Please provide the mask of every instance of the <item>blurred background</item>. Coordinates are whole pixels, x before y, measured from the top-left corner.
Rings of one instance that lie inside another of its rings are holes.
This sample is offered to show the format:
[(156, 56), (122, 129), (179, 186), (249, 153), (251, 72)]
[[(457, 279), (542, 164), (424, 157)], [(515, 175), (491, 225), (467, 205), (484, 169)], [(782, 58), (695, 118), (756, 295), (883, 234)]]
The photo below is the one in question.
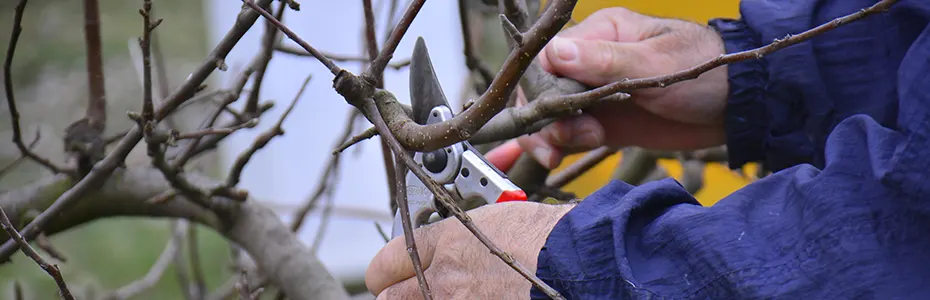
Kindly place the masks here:
[[(256, 128), (237, 132), (215, 154), (198, 159), (194, 168), (221, 179), (236, 156), (276, 120), (309, 74), (315, 76), (283, 127), (286, 132), (257, 153), (245, 169), (240, 186), (278, 213), (288, 223), (294, 211), (313, 191), (322, 175), (351, 108), (332, 88), (332, 76), (314, 59), (277, 52), (269, 64), (260, 98), (278, 104), (267, 113)], [(45, 0), (28, 2), (12, 72), (23, 132), (28, 144), (38, 132), (41, 136), (34, 151), (59, 162), (64, 162), (62, 138), (65, 126), (83, 116), (87, 98), (86, 63), (80, 1)], [(352, 147), (343, 155), (335, 187), (311, 215), (298, 234), (309, 245), (319, 238), (317, 254), (332, 274), (356, 290), (364, 289), (363, 275), (370, 258), (385, 244), (374, 223), (389, 231), (391, 219), (387, 187), (378, 137)], [(92, 299), (144, 276), (162, 252), (172, 232), (167, 219), (111, 218), (90, 223), (50, 237), (52, 242), (68, 261), (58, 262), (71, 289), (81, 299)], [(155, 32), (170, 87), (177, 85), (201, 62), (234, 21), (243, 4), (236, 0), (153, 0), (155, 17), (165, 19)], [(140, 1), (100, 0), (101, 28), (108, 101), (108, 134), (117, 134), (132, 126), (124, 112), (141, 110), (141, 74), (132, 52), (141, 33)], [(448, 99), (456, 102), (467, 97), (471, 82), (462, 54), (462, 39), (457, 1), (428, 1), (398, 48), (394, 60), (408, 59), (417, 36), (424, 36)], [(300, 12), (287, 11), (283, 22), (320, 51), (365, 58), (363, 35), (364, 21), (361, 1), (303, 1)], [(572, 20), (578, 22), (597, 9), (621, 6), (652, 15), (680, 18), (702, 23), (714, 17), (738, 17), (738, 0), (693, 1), (685, 0), (579, 0)], [(229, 244), (213, 231), (192, 227), (179, 253), (183, 260), (199, 260), (207, 293), (219, 287), (233, 274), (229, 267)], [(13, 263), (0, 266), (0, 299), (12, 299), (12, 281), (20, 281), (29, 299), (57, 299), (54, 282), (31, 261), (18, 252)], [(496, 12), (470, 10), (474, 44), (495, 71), (508, 52)], [(214, 72), (207, 84), (226, 86), (257, 52), (265, 23), (259, 20), (226, 59), (229, 70)], [(707, 206), (749, 182), (721, 164), (708, 164), (704, 170), (705, 185), (695, 196)], [(606, 184), (621, 157), (615, 154), (565, 187), (581, 198)], [(46, 170), (27, 160), (0, 177), (0, 191), (6, 191), (48, 175)], [(176, 276), (190, 272), (170, 265), (157, 286), (134, 299), (183, 299)], [(387, 69), (384, 84), (404, 102), (408, 102), (407, 69)], [(384, 39), (387, 18), (398, 19), (407, 5), (403, 0), (392, 18), (387, 0), (374, 0), (379, 41)], [(8, 46), (16, 1), (0, 2), (0, 49)], [(192, 107), (176, 118), (180, 128), (197, 128), (205, 108)], [(0, 167), (7, 166), (20, 156), (14, 144), (4, 141), (0, 145)], [(0, 140), (11, 141), (10, 117), (5, 101), (0, 106)], [(669, 176), (681, 177), (682, 167), (676, 160), (659, 160)], [(146, 163), (146, 152), (136, 149), (126, 163)], [(363, 66), (357, 62), (342, 62), (338, 65), (358, 74)], [(321, 231), (321, 210), (332, 209), (332, 215)], [(355, 121), (356, 134), (370, 126), (362, 118)], [(562, 168), (579, 158), (580, 154), (567, 158)], [(199, 255), (191, 255), (195, 246)]]

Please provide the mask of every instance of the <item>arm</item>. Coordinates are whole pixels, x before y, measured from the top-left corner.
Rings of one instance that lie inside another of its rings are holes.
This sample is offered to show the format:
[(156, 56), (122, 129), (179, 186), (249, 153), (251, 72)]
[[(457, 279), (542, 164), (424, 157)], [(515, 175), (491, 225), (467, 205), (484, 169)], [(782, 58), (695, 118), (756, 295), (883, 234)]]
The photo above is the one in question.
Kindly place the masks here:
[[(618, 299), (634, 296), (680, 297), (710, 299), (853, 297), (902, 298), (929, 293), (926, 249), (930, 248), (925, 233), (930, 224), (928, 173), (930, 158), (927, 154), (930, 125), (930, 29), (926, 28), (930, 5), (925, 1), (900, 1), (891, 12), (869, 18), (759, 60), (729, 65), (730, 94), (726, 112), (727, 140), (735, 166), (758, 159), (781, 171), (747, 186), (710, 207), (702, 207), (672, 179), (633, 187), (617, 181), (581, 202), (555, 225), (538, 257), (538, 276), (568, 297), (576, 299), (603, 298)], [(875, 3), (871, 1), (746, 1), (741, 6), (743, 20), (718, 20), (711, 23), (722, 35), (727, 53), (757, 47), (774, 38), (801, 31)], [(532, 297), (542, 298), (534, 288)]]

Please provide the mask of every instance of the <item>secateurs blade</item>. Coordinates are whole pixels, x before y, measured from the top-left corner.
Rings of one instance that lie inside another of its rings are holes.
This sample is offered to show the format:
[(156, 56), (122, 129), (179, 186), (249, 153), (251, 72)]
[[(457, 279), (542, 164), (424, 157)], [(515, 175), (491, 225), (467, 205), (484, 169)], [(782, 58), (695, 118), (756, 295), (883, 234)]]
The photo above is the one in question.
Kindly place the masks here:
[[(458, 206), (464, 210), (487, 204), (511, 201), (527, 201), (525, 192), (508, 179), (506, 175), (489, 162), (466, 140), (437, 150), (414, 153), (414, 159), (432, 179), (446, 188), (456, 201)], [(410, 80), (411, 102), (414, 121), (422, 125), (437, 123), (452, 119), (454, 114), (446, 98), (434, 69), (424, 40), (421, 36), (416, 42), (410, 66)], [(414, 173), (408, 170), (406, 177), (406, 188), (403, 192), (407, 193), (411, 224), (414, 229), (428, 223), (434, 213), (443, 218), (448, 216), (442, 204), (438, 203), (434, 195)], [(402, 217), (399, 210), (395, 214), (391, 237), (403, 236)]]

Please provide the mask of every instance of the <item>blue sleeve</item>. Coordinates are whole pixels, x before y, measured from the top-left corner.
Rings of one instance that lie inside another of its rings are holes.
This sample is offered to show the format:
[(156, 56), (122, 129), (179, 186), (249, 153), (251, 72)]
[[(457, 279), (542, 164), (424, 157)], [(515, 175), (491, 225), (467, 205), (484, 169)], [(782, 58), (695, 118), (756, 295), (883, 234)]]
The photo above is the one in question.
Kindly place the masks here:
[[(537, 275), (570, 299), (684, 298), (689, 299), (878, 299), (927, 298), (930, 293), (930, 238), (926, 237), (930, 223), (930, 85), (930, 1), (901, 1), (887, 13), (876, 15), (759, 60), (741, 63), (730, 67), (731, 96), (728, 114), (729, 145), (735, 162), (762, 161), (781, 170), (739, 190), (710, 207), (703, 207), (672, 178), (635, 187), (615, 181), (583, 200), (555, 225), (537, 259)], [(755, 1), (742, 2), (742, 21), (715, 21), (730, 52), (744, 50), (790, 33), (796, 33), (877, 2), (853, 0), (815, 1)], [(532, 299), (547, 299), (535, 287), (531, 291)]]

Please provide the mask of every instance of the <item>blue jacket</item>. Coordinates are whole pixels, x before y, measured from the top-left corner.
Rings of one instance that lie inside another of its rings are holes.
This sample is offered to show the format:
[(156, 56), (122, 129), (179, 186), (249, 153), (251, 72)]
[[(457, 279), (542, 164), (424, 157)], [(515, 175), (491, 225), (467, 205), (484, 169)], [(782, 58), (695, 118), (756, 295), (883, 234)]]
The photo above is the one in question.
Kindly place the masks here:
[[(930, 95), (930, 0), (901, 0), (886, 13), (874, 15), (759, 59), (729, 65), (730, 94), (726, 119), (731, 168), (759, 160), (777, 172), (737, 191), (710, 207), (703, 207), (672, 178), (634, 187), (623, 182), (612, 182), (584, 200), (557, 223), (538, 257), (538, 276), (570, 299), (930, 299)], [(743, 0), (740, 7), (741, 20), (714, 19), (709, 24), (722, 35), (728, 54), (759, 47), (788, 34), (795, 34), (875, 4), (876, 0)], [(535, 300), (547, 298), (535, 288), (530, 293)]]

